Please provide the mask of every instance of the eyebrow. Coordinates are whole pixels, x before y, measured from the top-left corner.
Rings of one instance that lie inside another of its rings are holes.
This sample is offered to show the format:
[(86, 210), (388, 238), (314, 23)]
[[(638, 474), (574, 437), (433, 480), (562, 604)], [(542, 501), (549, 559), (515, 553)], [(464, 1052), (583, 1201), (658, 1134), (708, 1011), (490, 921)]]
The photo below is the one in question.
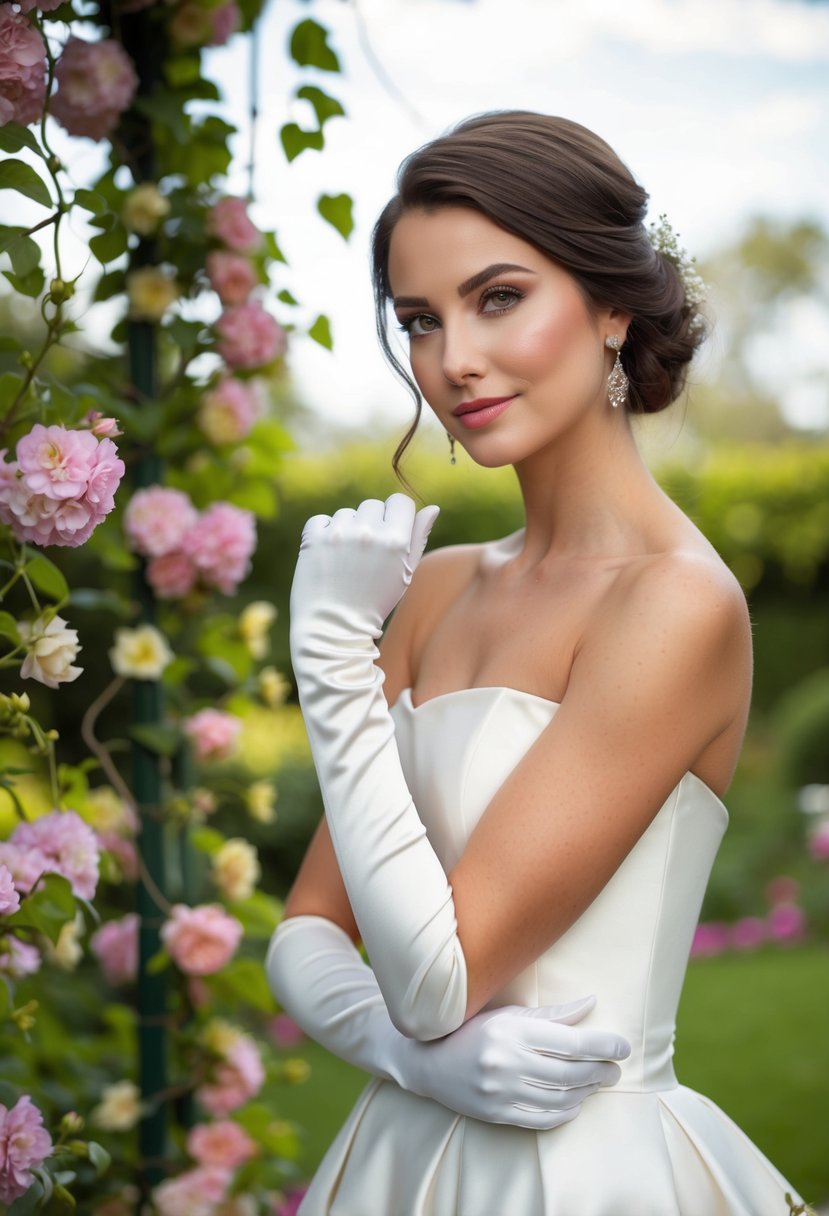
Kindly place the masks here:
[[(504, 263), (494, 263), (482, 270), (460, 284), (457, 289), (459, 297), (464, 298), (476, 289), (495, 277), (510, 272), (537, 273), (527, 268), (516, 264)], [(393, 299), (394, 308), (421, 307), (427, 307), (429, 302), (425, 297), (398, 296)]]

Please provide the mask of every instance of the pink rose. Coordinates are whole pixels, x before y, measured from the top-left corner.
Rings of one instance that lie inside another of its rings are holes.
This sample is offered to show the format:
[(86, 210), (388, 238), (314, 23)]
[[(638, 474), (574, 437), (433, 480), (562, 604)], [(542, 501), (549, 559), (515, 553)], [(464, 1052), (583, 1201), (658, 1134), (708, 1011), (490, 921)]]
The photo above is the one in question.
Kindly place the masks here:
[(88, 430), (69, 430), (59, 425), (45, 426), (36, 423), (29, 433), (19, 440), (17, 446), (18, 467), (25, 485), (34, 493), (59, 500), (80, 498), (87, 490), (96, 460), (98, 441)]
[(242, 725), (238, 716), (219, 710), (208, 707), (183, 720), (183, 729), (193, 743), (195, 754), (198, 760), (224, 760), (230, 758), (234, 752)]
[(203, 584), (231, 595), (250, 570), (250, 561), (256, 545), (256, 531), (255, 518), (251, 512), (227, 503), (215, 503), (200, 516), (197, 526), (191, 529), (184, 538), (183, 549), (198, 570)]
[(765, 922), (757, 917), (744, 917), (732, 926), (730, 938), (732, 946), (736, 949), (742, 951), (749, 951), (754, 949), (766, 940), (767, 934)]
[(41, 118), (45, 102), (47, 61), (45, 44), (39, 32), (25, 16), (14, 11), (10, 4), (1, 4), (0, 9), (0, 126), (12, 121), (27, 125)]
[(806, 920), (804, 912), (796, 903), (780, 903), (771, 909), (767, 920), (769, 935), (774, 940), (783, 944), (794, 944), (802, 940), (805, 935), (806, 925)]
[(213, 1165), (228, 1169), (233, 1169), (256, 1156), (259, 1151), (258, 1145), (241, 1126), (231, 1120), (224, 1120), (212, 1123), (195, 1125), (188, 1134), (186, 1144), (188, 1154), (201, 1165)]
[(222, 1059), (214, 1066), (210, 1080), (197, 1088), (196, 1095), (202, 1107), (210, 1114), (216, 1117), (223, 1117), (244, 1104), (256, 1095), (264, 1082), (265, 1074), (258, 1048), (255, 1042), (249, 1035), (239, 1033)]
[(814, 859), (822, 861), (829, 860), (829, 822), (824, 822), (818, 826), (816, 830), (809, 836), (808, 848), (811, 855)]
[(285, 1196), (283, 1200), (275, 1210), (274, 1216), (297, 1216), (300, 1205), (307, 1192), (307, 1186), (302, 1186), (298, 1188), (292, 1188)]
[(99, 871), (99, 851), (97, 838), (93, 830), (73, 810), (61, 811), (57, 810), (32, 822), (18, 825), (11, 838), (11, 843), (24, 849), (31, 848), (43, 855), (48, 870), (60, 874), (69, 881), (76, 896), (90, 901), (95, 895)]
[(249, 302), (225, 310), (215, 326), (218, 337), (217, 351), (232, 369), (247, 369), (261, 367), (283, 354), (286, 348), (286, 335), (275, 319), (256, 302)]
[(0, 974), (4, 974), (13, 979), (22, 979), (37, 972), (40, 968), (42, 960), (37, 948), (20, 940), (12, 934), (6, 934), (0, 941)]
[(0, 1104), (0, 1201), (10, 1203), (25, 1194), (34, 1180), (30, 1171), (40, 1166), (52, 1150), (52, 1139), (44, 1127), (41, 1111), (32, 1103), (29, 1095), (23, 1094), (12, 1108)]
[(768, 882), (765, 889), (766, 897), (771, 905), (793, 902), (797, 900), (800, 890), (800, 885), (796, 879), (788, 875), (779, 875)]
[(201, 976), (214, 973), (226, 965), (235, 952), (242, 937), (243, 928), (239, 921), (228, 915), (220, 905), (202, 905), (195, 907), (179, 904), (173, 907), (170, 918), (162, 927), (161, 937), (171, 957), (181, 971), (188, 975)]
[(20, 905), (19, 894), (15, 886), (13, 875), (6, 865), (0, 862), (0, 915), (12, 914), (17, 911)]
[(214, 1166), (203, 1166), (186, 1172), (155, 1187), (152, 1196), (158, 1216), (215, 1216), (217, 1206), (226, 1197), (230, 1179), (230, 1171)]
[(24, 847), (9, 841), (0, 843), (0, 862), (12, 875), (16, 889), (22, 894), (28, 894), (37, 880), (49, 867), (46, 857), (38, 848)]
[(294, 1047), (304, 1039), (304, 1033), (301, 1028), (289, 1015), (282, 1013), (271, 1018), (268, 1024), (268, 1033), (279, 1048), (289, 1048)]
[(188, 495), (181, 490), (154, 485), (137, 491), (132, 497), (126, 508), (124, 522), (125, 533), (133, 549), (147, 557), (161, 557), (171, 553), (179, 548), (185, 533), (197, 522), (198, 514)]
[(118, 920), (108, 921), (95, 932), (90, 940), (90, 946), (101, 966), (107, 983), (113, 986), (132, 982), (137, 977), (139, 938), (139, 917), (131, 912)]
[(244, 382), (231, 378), (225, 378), (202, 398), (198, 416), (198, 424), (206, 436), (217, 445), (237, 442), (248, 435), (259, 413), (259, 403), (255, 394)]
[(235, 252), (224, 250), (215, 250), (207, 254), (206, 267), (211, 286), (217, 293), (222, 303), (226, 305), (236, 305), (243, 304), (257, 285), (258, 280), (255, 268), (245, 256)]
[(123, 111), (130, 105), (138, 85), (138, 78), (131, 59), (116, 40), (110, 38), (90, 43), (71, 35), (56, 66), (55, 75), (58, 87), (51, 104), (51, 113), (71, 135), (87, 136), (95, 140), (103, 139), (115, 128)]
[(691, 951), (693, 957), (712, 957), (721, 954), (728, 946), (729, 931), (726, 925), (716, 922), (708, 922), (698, 924), (694, 936)]
[(191, 560), (182, 552), (173, 552), (153, 559), (148, 565), (146, 572), (147, 579), (157, 596), (162, 599), (177, 599), (187, 595), (194, 589), (198, 573)]
[(245, 201), (239, 198), (227, 197), (218, 201), (208, 212), (206, 224), (208, 233), (216, 238), (229, 248), (240, 253), (249, 253), (255, 251), (261, 244), (262, 234), (249, 218)]
[(233, 34), (241, 27), (241, 13), (234, 0), (226, 0), (226, 2), (209, 10), (211, 22), (211, 34), (208, 45), (215, 46), (225, 45)]

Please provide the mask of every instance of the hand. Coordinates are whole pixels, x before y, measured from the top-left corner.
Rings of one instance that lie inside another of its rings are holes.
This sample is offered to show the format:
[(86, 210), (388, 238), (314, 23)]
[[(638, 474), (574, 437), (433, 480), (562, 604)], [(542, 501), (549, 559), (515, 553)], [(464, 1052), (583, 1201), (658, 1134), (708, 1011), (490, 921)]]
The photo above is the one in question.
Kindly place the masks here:
[(378, 637), (384, 622), (404, 594), (421, 557), (439, 508), (430, 505), (415, 513), (415, 503), (404, 494), (395, 493), (384, 502), (366, 499), (357, 509), (342, 508), (332, 516), (318, 515), (309, 519), (304, 527), (291, 596), (292, 637), (296, 639), (320, 612), (340, 637), (343, 625)]
[(398, 1044), (398, 1065), (405, 1088), (433, 1099), (455, 1111), (486, 1122), (503, 1123), (538, 1130), (550, 1129), (576, 1118), (584, 1099), (601, 1087), (614, 1085), (622, 1074), (616, 1062), (630, 1055), (630, 1045), (619, 1034), (595, 1029), (577, 1029), (573, 1026), (595, 1006), (595, 998), (590, 997), (564, 1005), (533, 1008), (513, 1006), (481, 1012), (447, 1037), (426, 1044), (407, 1039)]

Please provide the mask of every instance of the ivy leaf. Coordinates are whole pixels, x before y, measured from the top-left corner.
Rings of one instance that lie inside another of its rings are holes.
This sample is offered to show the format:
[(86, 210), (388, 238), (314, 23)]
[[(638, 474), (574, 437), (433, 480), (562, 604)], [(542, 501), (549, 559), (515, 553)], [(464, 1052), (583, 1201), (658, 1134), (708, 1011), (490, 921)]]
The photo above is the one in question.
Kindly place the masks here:
[(285, 289), (278, 293), (277, 299), (289, 306), (297, 306), (299, 302), (292, 294), (291, 292)]
[(25, 277), (39, 265), (41, 252), (37, 242), (32, 239), (25, 230), (21, 229), (14, 236), (11, 229), (3, 242), (3, 251), (7, 252), (10, 258), (15, 275)]
[(219, 972), (207, 978), (206, 983), (215, 995), (233, 1005), (241, 1003), (271, 1015), (275, 1009), (275, 1001), (267, 982), (264, 969), (260, 961), (250, 958), (241, 958), (233, 961)]
[(61, 601), (68, 597), (69, 589), (66, 579), (58, 567), (42, 554), (38, 554), (25, 565), (26, 573), (36, 589), (52, 599)]
[(0, 611), (0, 636), (7, 638), (16, 645), (20, 644), (21, 640), (16, 620), (10, 613), (4, 611)]
[(17, 123), (12, 122), (0, 127), (0, 151), (11, 153), (18, 151), (25, 147), (44, 159), (44, 153), (31, 130)]
[(333, 350), (333, 338), (331, 332), (330, 323), (328, 317), (320, 314), (308, 331), (308, 336), (325, 348), (329, 350)]
[(345, 111), (340, 102), (315, 86), (307, 85), (300, 88), (297, 92), (297, 97), (309, 101), (314, 109), (320, 129), (327, 120), (333, 117), (345, 115)]
[(87, 189), (77, 189), (74, 195), (74, 203), (96, 216), (102, 215), (110, 212), (110, 206), (106, 198), (101, 194), (95, 191)]
[(49, 209), (53, 204), (51, 196), (47, 187), (40, 176), (27, 163), (14, 158), (0, 161), (0, 189), (12, 189)]
[(295, 123), (287, 123), (280, 129), (280, 137), (287, 160), (291, 163), (303, 150), (310, 149), (321, 150), (324, 146), (324, 139), (322, 131), (305, 131)]
[(17, 912), (7, 918), (6, 923), (12, 927), (23, 926), (32, 927), (45, 934), (52, 942), (56, 942), (62, 926), (75, 917), (76, 907), (71, 885), (66, 878), (55, 873), (47, 873), (41, 877), (32, 893), (23, 899)]
[(10, 271), (3, 271), (4, 276), (15, 290), (19, 293), (33, 299), (37, 298), (41, 293), (45, 285), (45, 277), (41, 268), (37, 266), (25, 275), (20, 275)]
[(126, 229), (120, 224), (115, 224), (110, 231), (104, 231), (91, 238), (89, 242), (89, 249), (99, 261), (104, 265), (114, 260), (123, 254), (128, 249), (128, 237)]
[(350, 195), (344, 193), (334, 196), (323, 194), (318, 198), (317, 207), (321, 217), (337, 229), (346, 241), (355, 227), (352, 214), (353, 201)]
[(267, 232), (263, 234), (264, 238), (264, 247), (266, 256), (272, 260), (287, 264), (287, 260), (279, 246), (275, 234), (271, 232)]
[(126, 274), (122, 269), (103, 274), (96, 285), (93, 298), (97, 303), (110, 299), (126, 290)]
[(306, 19), (296, 26), (291, 35), (289, 49), (291, 57), (301, 66), (311, 66), (326, 71), (340, 72), (340, 65), (337, 55), (328, 45), (328, 31), (313, 19)]

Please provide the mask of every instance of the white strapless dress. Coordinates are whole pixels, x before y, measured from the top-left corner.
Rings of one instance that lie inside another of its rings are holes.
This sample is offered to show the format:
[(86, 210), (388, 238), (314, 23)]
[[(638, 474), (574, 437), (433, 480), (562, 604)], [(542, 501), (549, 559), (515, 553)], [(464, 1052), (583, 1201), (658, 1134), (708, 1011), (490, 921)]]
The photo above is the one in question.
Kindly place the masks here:
[[(392, 1082), (370, 1081), (326, 1155), (299, 1210), (307, 1216), (788, 1216), (784, 1192), (797, 1193), (736, 1125), (712, 1101), (677, 1083), (672, 1064), (675, 1016), (694, 931), (710, 870), (728, 818), (724, 805), (701, 780), (689, 773), (682, 779), (606, 887), (565, 935), (491, 1000), (490, 1006), (555, 1004), (595, 992), (597, 1005), (582, 1023), (615, 1029), (633, 1044), (617, 1085), (588, 1097), (575, 1121), (545, 1132), (489, 1124), (457, 1115), (435, 1102), (405, 1092)], [(404, 773), (433, 847), (448, 873), (457, 861), (474, 826), (500, 785), (556, 713), (556, 703), (509, 688), (477, 688), (443, 695), (415, 708), (406, 690), (392, 710)]]

